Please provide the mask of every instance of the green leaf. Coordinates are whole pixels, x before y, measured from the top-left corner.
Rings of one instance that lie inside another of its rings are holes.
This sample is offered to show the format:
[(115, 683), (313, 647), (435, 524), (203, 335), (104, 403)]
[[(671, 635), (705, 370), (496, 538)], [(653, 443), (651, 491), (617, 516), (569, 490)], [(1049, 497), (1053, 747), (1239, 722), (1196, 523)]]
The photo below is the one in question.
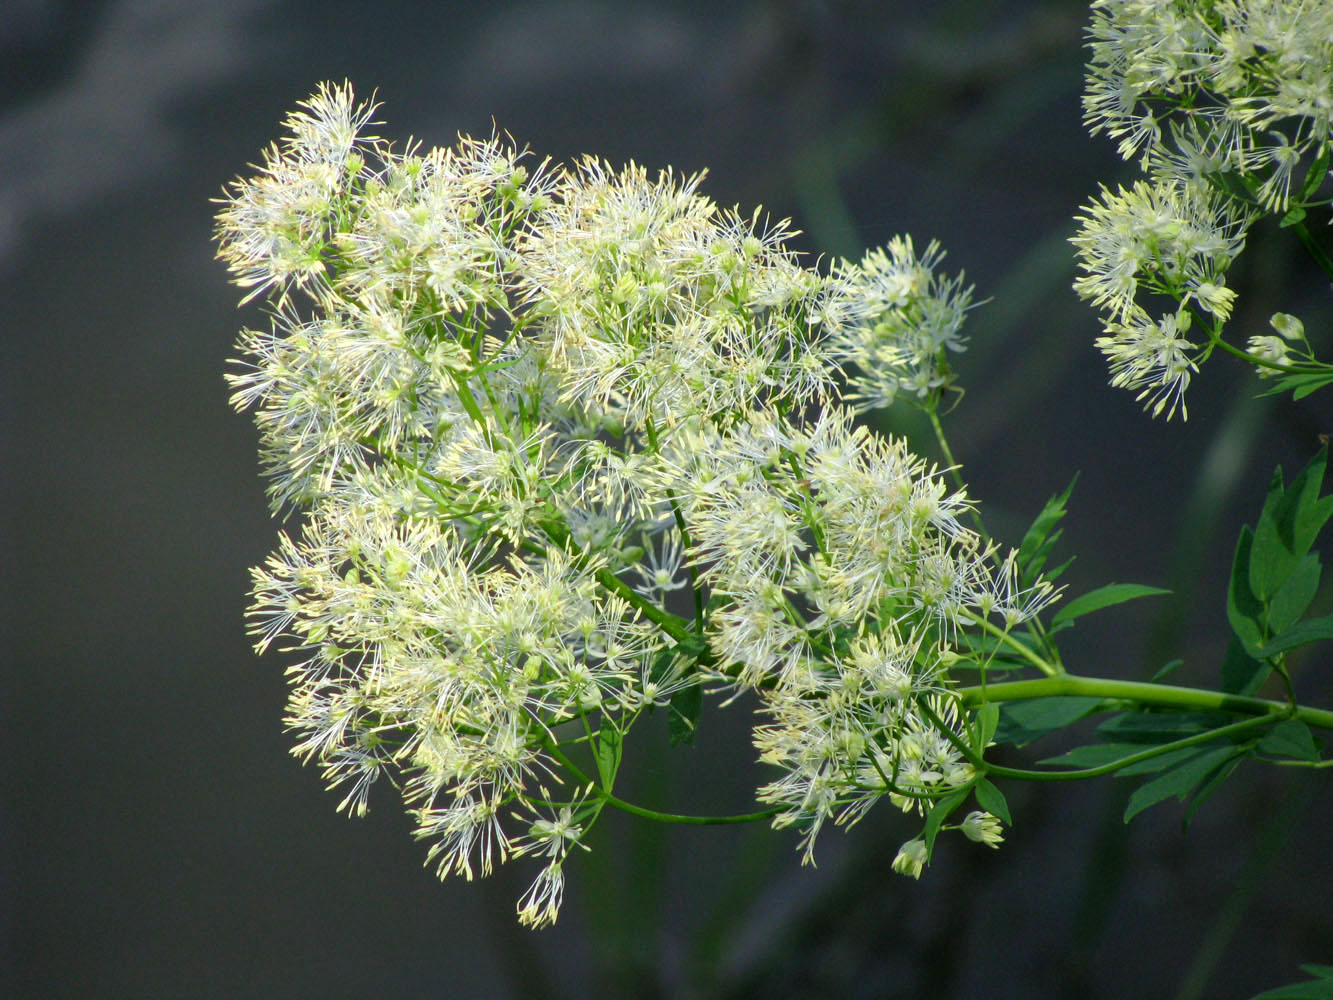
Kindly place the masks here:
[[(1076, 558), (1071, 556), (1070, 558), (1053, 569), (1047, 571), (1042, 575), (1045, 580), (1052, 583), (1061, 577)], [(1057, 532), (1052, 538), (1052, 544), (1057, 539), (1061, 533)]]
[(1245, 758), (1245, 754), (1241, 753), (1225, 762), (1198, 786), (1193, 794), (1182, 818), (1182, 832), (1187, 831), (1195, 816), (1202, 806), (1229, 777)]
[(1280, 228), (1287, 228), (1303, 221), (1306, 217), (1306, 211), (1302, 206), (1296, 205), (1288, 210), (1283, 216), (1279, 224)]
[(1051, 550), (1059, 536), (1059, 532), (1052, 533), (1059, 522), (1066, 514), (1066, 506), (1078, 477), (1077, 473), (1066, 489), (1048, 501), (1023, 537), (1019, 547), (1017, 561), (1020, 572), (1020, 583), (1025, 587), (1035, 583), (1049, 556)]
[(1168, 589), (1136, 584), (1109, 584), (1082, 595), (1066, 604), (1052, 619), (1052, 624), (1069, 621), (1100, 609), (1129, 601), (1140, 597), (1170, 593)]
[(1278, 522), (1282, 518), (1285, 495), (1282, 471), (1279, 466), (1273, 474), (1262, 510), (1253, 534), (1248, 569), (1250, 589), (1261, 604), (1268, 600), (1294, 569), (1297, 558), (1281, 535)]
[(1213, 712), (1126, 712), (1108, 719), (1097, 728), (1098, 735), (1107, 742), (1122, 742), (1147, 746), (1160, 744), (1210, 731), (1235, 720), (1225, 713)]
[(1270, 632), (1280, 634), (1291, 628), (1306, 611), (1317, 593), (1321, 574), (1321, 568), (1318, 554), (1313, 552), (1306, 555), (1273, 596), (1268, 607), (1268, 627)]
[(973, 789), (977, 803), (983, 809), (999, 818), (1007, 825), (1012, 825), (1012, 821), (1005, 797), (1000, 790), (985, 778), (981, 778), (976, 783)]
[(1304, 201), (1314, 196), (1323, 183), (1329, 172), (1330, 156), (1330, 148), (1326, 143), (1310, 165), (1295, 200)]
[(1168, 662), (1156, 671), (1149, 682), (1155, 683), (1165, 679), (1179, 667), (1183, 665), (1184, 660), (1178, 658)]
[(1251, 1000), (1333, 1000), (1333, 967), (1309, 964), (1300, 966), (1303, 971), (1316, 978), (1309, 982), (1282, 986), (1257, 995)]
[(1333, 495), (1319, 498), (1326, 466), (1328, 449), (1325, 444), (1298, 477), (1287, 492), (1288, 498), (1300, 490), (1292, 510), (1291, 523), (1293, 551), (1302, 556), (1310, 550), (1324, 525), (1333, 515)]
[(978, 754), (982, 754), (993, 738), (999, 721), (999, 704), (992, 702), (986, 702), (977, 712), (977, 720), (976, 741), (973, 748)]
[(1321, 756), (1312, 733), (1306, 724), (1296, 719), (1288, 719), (1273, 727), (1258, 741), (1257, 748), (1260, 752), (1273, 756), (1306, 761), (1317, 761)]
[(1262, 685), (1271, 671), (1271, 665), (1265, 661), (1253, 658), (1245, 650), (1239, 638), (1232, 636), (1221, 669), (1221, 690), (1226, 693), (1249, 696), (1255, 693)]
[(1295, 572), (1313, 545), (1322, 527), (1333, 514), (1333, 496), (1320, 498), (1327, 461), (1327, 446), (1323, 446), (1287, 488), (1283, 488), (1280, 468), (1275, 471), (1269, 493), (1255, 529), (1250, 571), (1252, 590), (1261, 601), (1269, 600), (1284, 582)]
[(596, 762), (603, 789), (608, 792), (612, 790), (622, 757), (623, 743), (623, 734), (611, 721), (604, 716), (598, 734), (596, 744)]
[(969, 784), (950, 793), (937, 801), (927, 815), (923, 836), (928, 856), (933, 852), (933, 846), (941, 825), (948, 817), (971, 793), (973, 785)]
[(1142, 751), (1144, 747), (1139, 744), (1117, 743), (1101, 743), (1077, 747), (1064, 754), (1038, 761), (1043, 764), (1065, 766), (1081, 769), (1103, 766)]
[(1257, 657), (1257, 650), (1263, 638), (1260, 623), (1263, 614), (1262, 604), (1253, 592), (1250, 581), (1250, 565), (1253, 534), (1249, 526), (1243, 526), (1235, 550), (1227, 597), (1227, 614), (1234, 633), (1241, 641), (1247, 653)]
[(1293, 391), (1293, 400), (1299, 401), (1321, 388), (1333, 383), (1333, 371), (1315, 375), (1306, 376), (1302, 384)]
[(1291, 391), (1294, 400), (1300, 400), (1327, 385), (1333, 383), (1333, 371), (1326, 372), (1295, 373), (1276, 376), (1272, 381), (1270, 387), (1258, 395), (1263, 396), (1278, 395)]
[(1244, 750), (1234, 746), (1225, 746), (1195, 752), (1189, 758), (1135, 789), (1127, 804), (1123, 819), (1126, 824), (1136, 815), (1151, 806), (1172, 796), (1183, 800), (1193, 788), (1205, 779), (1217, 768)]
[(1025, 746), (1049, 732), (1066, 726), (1093, 712), (1101, 702), (1099, 698), (1075, 696), (1052, 697), (1005, 703), (1001, 706), (999, 723), (994, 737), (997, 742)]
[(1257, 656), (1266, 659), (1295, 648), (1319, 641), (1333, 639), (1333, 614), (1301, 622), (1272, 639), (1255, 651)]
[(1188, 759), (1199, 752), (1197, 747), (1184, 747), (1176, 750), (1164, 752), (1154, 757), (1139, 761), (1120, 769), (1115, 773), (1117, 777), (1157, 773)]
[(670, 745), (674, 747), (681, 744), (692, 745), (698, 720), (702, 711), (702, 685), (695, 683), (678, 690), (671, 696), (668, 708), (668, 728)]
[(1222, 193), (1246, 204), (1257, 204), (1254, 195), (1242, 176), (1233, 172), (1220, 173), (1216, 172), (1205, 173), (1205, 181)]

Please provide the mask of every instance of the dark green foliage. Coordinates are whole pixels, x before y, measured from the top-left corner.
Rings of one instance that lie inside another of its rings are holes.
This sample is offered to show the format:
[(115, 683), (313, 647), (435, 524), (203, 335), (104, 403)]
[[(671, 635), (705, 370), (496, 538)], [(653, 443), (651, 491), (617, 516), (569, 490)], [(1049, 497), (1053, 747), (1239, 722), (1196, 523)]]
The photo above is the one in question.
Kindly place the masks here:
[(1308, 964), (1301, 966), (1301, 970), (1314, 978), (1308, 982), (1284, 986), (1266, 991), (1256, 996), (1251, 1000), (1333, 1000), (1333, 966)]
[[(1019, 570), (1021, 587), (1027, 588), (1036, 583), (1046, 565), (1052, 549), (1062, 533), (1055, 528), (1066, 513), (1066, 504), (1078, 479), (1077, 474), (1066, 489), (1049, 500), (1025, 534), (1018, 551), (1017, 563)], [(1067, 562), (1044, 575), (1046, 579), (1053, 581), (1069, 566)]]
[[(1333, 638), (1333, 616), (1300, 622), (1318, 591), (1322, 569), (1318, 554), (1310, 551), (1321, 529), (1333, 513), (1333, 496), (1320, 497), (1327, 459), (1327, 448), (1322, 448), (1289, 486), (1285, 486), (1280, 468), (1275, 471), (1261, 514), (1253, 530), (1244, 526), (1238, 539), (1228, 589), (1227, 610), (1230, 623), (1248, 658), (1258, 661), (1267, 660), (1305, 644)], [(1230, 671), (1224, 665), (1224, 684), (1250, 686), (1260, 672), (1229, 654)]]
[(1102, 703), (1102, 699), (1092, 697), (1063, 696), (1005, 703), (1001, 705), (998, 724), (994, 737), (997, 742), (1025, 746), (1050, 732), (1064, 727), (1090, 714)]
[(1139, 786), (1131, 795), (1123, 816), (1125, 823), (1148, 807), (1173, 795), (1182, 801), (1224, 765), (1243, 752), (1243, 748), (1232, 746), (1224, 746), (1200, 750), (1191, 748), (1186, 756), (1165, 769), (1156, 777)]

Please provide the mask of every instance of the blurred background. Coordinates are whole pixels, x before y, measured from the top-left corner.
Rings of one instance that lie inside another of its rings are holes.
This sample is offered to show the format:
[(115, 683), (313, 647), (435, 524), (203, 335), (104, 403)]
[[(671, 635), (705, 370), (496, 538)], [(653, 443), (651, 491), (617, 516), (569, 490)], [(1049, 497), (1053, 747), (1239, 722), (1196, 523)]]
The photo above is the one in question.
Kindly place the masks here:
[[(823, 834), (815, 868), (802, 868), (790, 830), (665, 828), (609, 816), (573, 864), (559, 926), (536, 934), (517, 927), (513, 904), (534, 872), (518, 865), (480, 883), (437, 882), (391, 788), (378, 788), (366, 820), (339, 817), (316, 772), (288, 756), (282, 655), (254, 656), (243, 629), (248, 572), (274, 544), (249, 418), (230, 411), (222, 376), (239, 326), (258, 323), (213, 257), (211, 199), (277, 135), (280, 118), (322, 80), (344, 80), (383, 100), (381, 134), (437, 145), (499, 126), (539, 154), (566, 160), (583, 153), (710, 174), (704, 190), (718, 202), (792, 217), (810, 254), (854, 256), (900, 232), (939, 240), (989, 305), (973, 310), (959, 384), (967, 391), (948, 419), (954, 451), (994, 533), (1015, 544), (1044, 501), (1079, 474), (1063, 543), (1072, 594), (1112, 581), (1171, 586), (1175, 594), (1082, 619), (1062, 648), (1075, 671), (1144, 680), (1179, 655), (1179, 683), (1215, 684), (1227, 634), (1223, 583), (1240, 523), (1255, 520), (1274, 465), (1294, 474), (1333, 427), (1328, 391), (1297, 403), (1253, 398), (1262, 385), (1230, 358), (1214, 358), (1189, 393), (1190, 421), (1151, 421), (1126, 392), (1107, 388), (1094, 314), (1070, 292), (1072, 216), (1099, 185), (1129, 176), (1106, 139), (1089, 139), (1079, 122), (1084, 5), (1067, 0), (908, 2), (834, 0), (462, 2), (7, 0), (0, 9), (0, 480), (5, 518), (0, 716), (8, 764), (0, 770), (0, 995), (8, 997), (610, 997), (1125, 998), (1240, 998), (1299, 977), (1299, 962), (1333, 961), (1329, 776), (1242, 767), (1183, 835), (1174, 801), (1121, 825), (1127, 782), (1006, 787), (1017, 823), (998, 852), (949, 836), (919, 884), (891, 874), (889, 863), (916, 826), (884, 805), (853, 831)], [(675, 811), (746, 811), (763, 776), (748, 742), (748, 706), (706, 713), (696, 746), (671, 752), (651, 723), (627, 749), (627, 797)], [(1330, 289), (1275, 228), (1260, 228), (1233, 274), (1242, 299), (1233, 339), (1261, 332), (1277, 307), (1327, 328)], [(1333, 704), (1327, 648), (1295, 665), (1303, 698)], [(884, 426), (934, 448), (910, 419), (893, 415)], [(1054, 737), (1012, 758), (1027, 763), (1065, 748)]]

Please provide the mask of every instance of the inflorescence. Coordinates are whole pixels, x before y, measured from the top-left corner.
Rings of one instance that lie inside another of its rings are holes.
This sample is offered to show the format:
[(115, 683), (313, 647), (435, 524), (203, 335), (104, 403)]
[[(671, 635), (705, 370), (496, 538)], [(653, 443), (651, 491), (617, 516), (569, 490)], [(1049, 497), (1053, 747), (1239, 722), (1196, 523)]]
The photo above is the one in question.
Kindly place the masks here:
[[(1236, 295), (1225, 283), (1229, 266), (1242, 249), (1250, 227), (1266, 213), (1282, 216), (1284, 225), (1299, 225), (1328, 172), (1333, 123), (1333, 4), (1301, 0), (1097, 0), (1088, 34), (1091, 53), (1084, 99), (1085, 121), (1093, 133), (1107, 132), (1127, 160), (1137, 157), (1147, 176), (1125, 188), (1106, 190), (1084, 210), (1075, 244), (1082, 273), (1074, 288), (1102, 310), (1105, 335), (1096, 342), (1111, 363), (1112, 384), (1136, 390), (1154, 414), (1184, 412), (1183, 395), (1200, 362), (1218, 345)], [(1251, 336), (1243, 355), (1265, 375), (1291, 370), (1290, 364), (1313, 359), (1305, 339), (1273, 325), (1282, 336)]]
[[(375, 106), (327, 84), (286, 119), (287, 137), (227, 191), (218, 218), (220, 253), (241, 286), (270, 304), (270, 328), (242, 332), (233, 404), (255, 412), (273, 509), (302, 511), (303, 522), (255, 573), (251, 622), (259, 651), (277, 642), (298, 651), (287, 718), (300, 758), (317, 761), (357, 815), (380, 776), (399, 786), (440, 874), (483, 875), (512, 856), (536, 859), (540, 872), (519, 904), (520, 920), (537, 926), (555, 920), (564, 888), (563, 864), (609, 800), (621, 738), (645, 711), (675, 712), (690, 691), (753, 692), (762, 708), (754, 745), (779, 775), (758, 790), (776, 825), (801, 828), (807, 857), (823, 823), (854, 823), (880, 797), (917, 812), (976, 777), (958, 748), (969, 729), (950, 672), (971, 654), (959, 636), (982, 625), (1006, 630), (1035, 614), (1053, 596), (1049, 584), (1019, 585), (1015, 563), (965, 524), (972, 504), (904, 446), (853, 423), (854, 412), (944, 390), (972, 290), (934, 273), (943, 253), (933, 244), (919, 257), (907, 238), (821, 274), (787, 248), (788, 226), (720, 208), (697, 191), (702, 178), (584, 159), (566, 170), (535, 162), (499, 136), (426, 151), (369, 135)], [(992, 847), (1002, 838), (994, 816), (974, 812), (958, 829)], [(914, 846), (898, 869), (919, 875), (926, 854)]]

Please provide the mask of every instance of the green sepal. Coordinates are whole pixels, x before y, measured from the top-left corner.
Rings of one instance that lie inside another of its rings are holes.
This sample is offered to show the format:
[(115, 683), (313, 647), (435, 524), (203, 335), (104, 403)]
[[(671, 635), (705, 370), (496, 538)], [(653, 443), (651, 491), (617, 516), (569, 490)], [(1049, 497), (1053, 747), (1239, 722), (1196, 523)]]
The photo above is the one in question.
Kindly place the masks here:
[(1102, 609), (1142, 597), (1170, 593), (1168, 589), (1136, 584), (1108, 584), (1082, 595), (1066, 604), (1052, 619), (1052, 625), (1056, 625)]
[(975, 783), (973, 790), (977, 803), (981, 808), (1002, 820), (1007, 825), (1012, 825), (1012, 820), (1005, 797), (995, 785), (985, 778), (982, 778)]
[(1320, 759), (1320, 752), (1312, 733), (1306, 724), (1296, 719), (1287, 719), (1273, 727), (1258, 741), (1257, 750), (1271, 756), (1304, 761), (1316, 761)]
[(1025, 746), (1050, 732), (1067, 726), (1093, 712), (1102, 702), (1101, 698), (1081, 696), (1057, 696), (1026, 701), (1006, 702), (1001, 706), (999, 722), (994, 737), (997, 742)]
[(596, 764), (603, 789), (607, 792), (612, 791), (622, 757), (623, 745), (623, 733), (604, 715), (596, 740)]
[(968, 796), (972, 790), (972, 783), (953, 791), (936, 801), (927, 814), (923, 835), (928, 857), (933, 853), (933, 846), (941, 826), (948, 817)]
[(1122, 820), (1127, 824), (1135, 815), (1173, 795), (1182, 801), (1197, 786), (1234, 756), (1243, 752), (1243, 748), (1228, 745), (1194, 752), (1189, 758), (1179, 763), (1137, 788), (1131, 795)]

